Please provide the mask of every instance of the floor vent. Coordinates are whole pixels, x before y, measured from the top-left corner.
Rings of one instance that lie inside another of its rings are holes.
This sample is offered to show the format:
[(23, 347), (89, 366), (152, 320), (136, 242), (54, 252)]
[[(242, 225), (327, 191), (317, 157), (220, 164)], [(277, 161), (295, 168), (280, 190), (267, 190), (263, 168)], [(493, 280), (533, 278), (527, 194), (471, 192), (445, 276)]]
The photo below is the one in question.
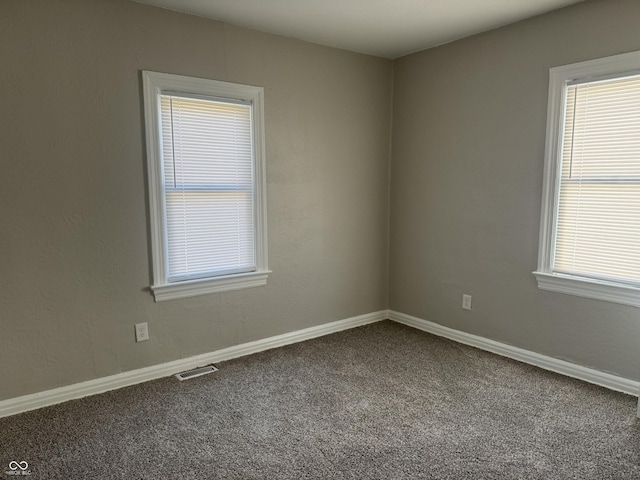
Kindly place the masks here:
[(209, 365), (207, 366), (201, 367), (183, 372), (176, 374), (175, 377), (182, 381), (186, 380), (200, 376), (218, 371), (218, 369), (213, 365)]

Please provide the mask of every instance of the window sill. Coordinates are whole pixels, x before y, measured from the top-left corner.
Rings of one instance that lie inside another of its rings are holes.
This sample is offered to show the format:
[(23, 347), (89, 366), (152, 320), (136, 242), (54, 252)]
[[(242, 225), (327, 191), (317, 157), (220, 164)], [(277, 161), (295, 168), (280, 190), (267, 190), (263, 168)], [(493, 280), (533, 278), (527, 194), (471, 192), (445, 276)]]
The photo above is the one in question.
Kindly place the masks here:
[(160, 285), (150, 286), (156, 302), (190, 297), (254, 287), (263, 286), (267, 283), (268, 275), (271, 271), (260, 271), (235, 275), (230, 275), (222, 277), (193, 280)]
[(535, 271), (533, 273), (536, 277), (539, 289), (611, 302), (631, 306), (640, 307), (640, 288), (618, 283), (595, 280), (582, 277)]

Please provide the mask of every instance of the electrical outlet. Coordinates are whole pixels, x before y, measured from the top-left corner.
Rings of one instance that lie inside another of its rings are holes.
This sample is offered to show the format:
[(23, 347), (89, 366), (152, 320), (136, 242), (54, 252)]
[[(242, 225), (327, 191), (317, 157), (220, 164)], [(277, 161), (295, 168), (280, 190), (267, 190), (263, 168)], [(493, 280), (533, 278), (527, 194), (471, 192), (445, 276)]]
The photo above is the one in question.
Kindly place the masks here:
[(136, 342), (140, 342), (145, 341), (149, 339), (148, 327), (147, 322), (136, 324), (135, 325)]
[(472, 308), (472, 296), (467, 294), (463, 294), (462, 297), (462, 308), (466, 310), (471, 310)]

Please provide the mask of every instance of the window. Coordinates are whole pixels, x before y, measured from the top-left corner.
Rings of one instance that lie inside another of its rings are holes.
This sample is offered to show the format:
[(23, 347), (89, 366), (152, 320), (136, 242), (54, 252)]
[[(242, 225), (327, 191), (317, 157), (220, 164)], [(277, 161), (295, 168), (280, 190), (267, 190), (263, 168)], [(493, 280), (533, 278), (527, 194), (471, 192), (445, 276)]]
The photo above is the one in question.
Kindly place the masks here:
[(153, 270), (153, 284), (151, 288), (157, 301), (264, 285), (268, 274), (267, 262), (263, 114), (263, 88), (145, 71), (143, 77), (146, 128)]
[(640, 307), (640, 51), (551, 69), (546, 151), (538, 268), (535, 273), (539, 288)]

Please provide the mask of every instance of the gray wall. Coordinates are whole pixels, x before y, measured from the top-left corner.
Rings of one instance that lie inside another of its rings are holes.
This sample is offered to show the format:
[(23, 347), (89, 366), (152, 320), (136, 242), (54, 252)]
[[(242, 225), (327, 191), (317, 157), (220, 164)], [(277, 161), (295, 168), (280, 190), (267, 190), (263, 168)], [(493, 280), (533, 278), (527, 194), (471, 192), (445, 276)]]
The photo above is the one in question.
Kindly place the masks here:
[[(388, 200), (392, 62), (270, 35), (126, 1), (114, 0), (1, 0), (0, 5), (0, 160), (2, 168), (0, 183), (0, 400), (199, 354), (250, 341), (387, 308)], [(140, 71), (145, 69), (265, 86), (269, 249), (272, 274), (266, 287), (155, 304), (147, 289), (150, 283), (147, 204)], [(134, 344), (134, 322), (149, 322), (150, 342)]]
[[(633, 379), (640, 378), (640, 309), (539, 290), (531, 272), (536, 269), (547, 106), (548, 72), (551, 67), (640, 49), (640, 2), (607, 0), (583, 3), (493, 31), (402, 58), (395, 62), (391, 205), (390, 308), (460, 330)], [(473, 293), (473, 311), (461, 310), (461, 293)]]
[[(539, 291), (531, 272), (536, 266), (548, 75), (551, 66), (640, 49), (640, 1), (591, 1), (392, 62), (314, 45), (121, 0), (1, 0), (0, 5), (0, 89), (3, 99), (0, 120), (0, 230), (0, 400), (160, 363), (390, 307), (444, 325), (631, 378), (639, 378), (640, 313), (638, 309)], [(150, 292), (147, 196), (139, 71), (145, 69), (265, 86), (270, 267), (274, 272), (265, 287), (154, 304)], [(389, 162), (392, 82), (394, 91), (391, 212), (389, 224)], [(152, 340), (135, 345), (133, 323), (148, 321)], [(461, 293), (473, 293), (473, 312), (461, 310)], [(390, 235), (392, 269), (387, 272)]]

